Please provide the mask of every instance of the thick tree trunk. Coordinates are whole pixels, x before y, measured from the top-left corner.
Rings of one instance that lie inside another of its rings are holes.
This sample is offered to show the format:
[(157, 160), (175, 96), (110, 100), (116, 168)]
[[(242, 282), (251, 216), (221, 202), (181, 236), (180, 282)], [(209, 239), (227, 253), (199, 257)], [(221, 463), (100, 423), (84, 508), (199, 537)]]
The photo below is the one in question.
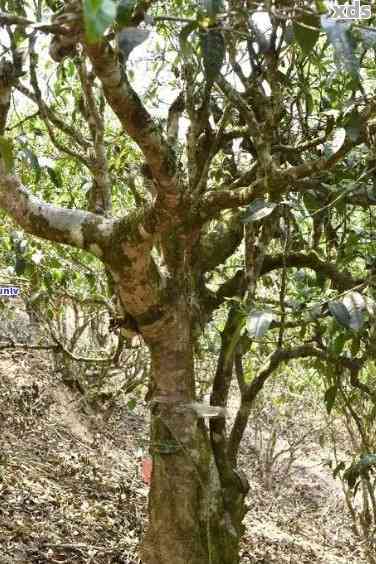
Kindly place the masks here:
[(154, 391), (151, 407), (151, 449), (153, 460), (152, 482), (149, 497), (149, 524), (142, 546), (141, 555), (143, 564), (237, 564), (240, 528), (234, 524), (232, 516), (227, 513), (224, 506), (224, 498), (204, 421), (198, 417), (191, 404), (194, 399), (194, 383), (193, 352), (189, 310), (184, 306), (176, 309), (157, 340), (150, 344), (154, 385)]

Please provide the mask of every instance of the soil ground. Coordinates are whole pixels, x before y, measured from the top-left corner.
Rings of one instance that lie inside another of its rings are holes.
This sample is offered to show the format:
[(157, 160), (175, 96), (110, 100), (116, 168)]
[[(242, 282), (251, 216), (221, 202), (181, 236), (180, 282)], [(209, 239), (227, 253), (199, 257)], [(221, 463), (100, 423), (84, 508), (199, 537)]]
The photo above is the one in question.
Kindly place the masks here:
[[(86, 564), (138, 564), (137, 547), (144, 527), (148, 488), (142, 481), (141, 466), (142, 453), (147, 451), (147, 412), (141, 401), (132, 411), (127, 406), (128, 401), (120, 398), (110, 410), (95, 412), (76, 394), (68, 389), (54, 372), (49, 353), (0, 350), (0, 564), (42, 564), (47, 563)], [(254, 453), (252, 428), (245, 438), (240, 464), (250, 480), (246, 534), (242, 546), (242, 564), (268, 563), (300, 563), (345, 564), (365, 562), (359, 555), (338, 483), (332, 478), (330, 470), (323, 466), (320, 446), (313, 441), (307, 443), (287, 478), (274, 475), (274, 488), (266, 488), (260, 474), (258, 460)]]

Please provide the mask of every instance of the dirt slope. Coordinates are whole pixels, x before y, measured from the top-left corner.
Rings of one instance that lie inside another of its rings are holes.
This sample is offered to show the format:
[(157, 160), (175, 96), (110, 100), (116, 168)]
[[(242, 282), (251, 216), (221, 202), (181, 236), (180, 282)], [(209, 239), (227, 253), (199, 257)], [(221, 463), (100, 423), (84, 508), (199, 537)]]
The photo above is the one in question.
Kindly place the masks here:
[[(111, 412), (104, 415), (93, 413), (80, 399), (62, 385), (58, 376), (54, 374), (47, 353), (0, 352), (0, 564), (42, 564), (46, 563), (93, 564), (117, 563), (138, 564), (137, 547), (144, 524), (147, 490), (140, 477), (140, 459), (142, 448), (146, 449), (147, 414), (142, 406), (131, 412), (120, 401)], [(360, 563), (338, 486), (320, 464), (320, 457), (314, 444), (293, 469), (291, 478), (279, 484), (279, 497), (263, 488), (259, 477), (257, 461), (251, 453), (251, 431), (246, 439), (242, 455), (242, 465), (251, 480), (249, 499), (250, 512), (247, 517), (247, 531), (242, 550), (242, 563), (307, 563), (340, 564)]]

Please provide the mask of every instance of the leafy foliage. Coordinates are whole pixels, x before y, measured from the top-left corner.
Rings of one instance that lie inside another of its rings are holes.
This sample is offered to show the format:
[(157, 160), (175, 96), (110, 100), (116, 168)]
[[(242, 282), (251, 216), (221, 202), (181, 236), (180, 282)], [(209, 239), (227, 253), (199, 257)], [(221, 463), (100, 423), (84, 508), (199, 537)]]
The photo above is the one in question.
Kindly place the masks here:
[(116, 22), (120, 27), (124, 27), (129, 26), (134, 9), (137, 3), (135, 0), (120, 0), (117, 5), (116, 18)]
[(200, 4), (202, 12), (207, 15), (211, 18), (215, 18), (219, 12), (223, 11), (224, 5), (223, 0), (200, 0)]
[(320, 21), (318, 17), (312, 14), (306, 14), (293, 22), (294, 35), (297, 41), (302, 49), (304, 53), (309, 54), (317, 43), (320, 33)]
[(87, 36), (90, 42), (95, 42), (100, 40), (106, 30), (115, 20), (117, 13), (117, 6), (115, 0), (84, 0), (83, 4), (84, 10), (84, 16)]
[[(150, 311), (167, 320), (189, 321), (190, 349), (202, 363), (215, 357), (217, 368), (206, 373), (202, 392), (220, 396), (228, 385), (215, 389), (223, 374), (233, 375), (235, 366), (243, 404), (237, 421), (245, 422), (255, 399), (268, 378), (279, 377), (285, 369), (293, 369), (297, 387), (314, 384), (329, 417), (344, 413), (368, 430), (373, 426), (375, 387), (370, 368), (375, 358), (375, 189), (374, 29), (329, 19), (320, 1), (309, 11), (294, 14), (283, 5), (270, 12), (266, 2), (257, 10), (244, 11), (217, 0), (195, 2), (173, 1), (167, 11), (163, 3), (137, 4), (132, 0), (88, 0), (83, 3), (86, 38), (73, 27), (74, 50), (62, 49), (61, 58), (31, 57), (31, 67), (17, 86), (27, 101), (19, 115), (13, 112), (0, 146), (3, 161), (33, 193), (48, 203), (71, 210), (90, 210), (84, 238), (79, 228), (74, 237), (86, 251), (50, 246), (23, 234), (13, 233), (8, 219), (0, 226), (2, 262), (9, 275), (20, 278), (27, 287), (27, 302), (54, 328), (64, 315), (67, 301), (86, 315), (86, 301), (92, 300), (116, 320), (108, 343), (93, 321), (93, 331), (109, 348), (97, 347), (97, 353), (116, 357), (131, 329), (139, 335), (147, 332)], [(113, 240), (104, 250), (95, 243), (87, 246), (93, 228), (91, 221), (100, 223), (100, 244), (109, 224), (116, 224)], [(373, 469), (373, 458), (361, 466), (354, 466), (347, 478), (350, 486)], [(150, 36), (142, 9), (150, 8), (155, 32)], [(131, 246), (129, 254), (114, 278), (114, 265)], [(14, 45), (29, 39), (25, 32), (20, 40), (10, 37), (11, 55), (16, 56)], [(174, 309), (179, 300), (186, 300), (186, 318)], [(136, 62), (128, 56), (149, 37)], [(143, 297), (131, 295), (137, 283), (148, 290)], [(70, 34), (57, 35), (51, 43), (70, 42)], [(75, 353), (75, 342), (66, 338), (67, 355)], [(143, 299), (156, 302), (141, 316)], [(50, 1), (47, 14), (60, 8)], [(91, 48), (102, 61), (89, 59)], [(128, 237), (121, 246), (115, 247), (119, 237)], [(199, 416), (215, 413), (207, 408)], [(57, 294), (64, 304), (57, 308)], [(14, 155), (7, 135), (15, 144)]]

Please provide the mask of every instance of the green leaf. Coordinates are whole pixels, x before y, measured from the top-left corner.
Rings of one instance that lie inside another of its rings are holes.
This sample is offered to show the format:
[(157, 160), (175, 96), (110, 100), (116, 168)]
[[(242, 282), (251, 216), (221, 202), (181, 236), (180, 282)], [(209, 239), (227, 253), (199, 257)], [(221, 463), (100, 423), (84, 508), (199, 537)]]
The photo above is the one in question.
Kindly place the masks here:
[(304, 204), (307, 209), (308, 212), (311, 213), (315, 212), (321, 209), (322, 207), (322, 202), (319, 197), (314, 191), (310, 190), (303, 194), (303, 200)]
[(4, 163), (6, 173), (12, 172), (14, 161), (14, 156), (13, 145), (12, 140), (4, 137), (0, 135), (0, 153)]
[(361, 117), (358, 111), (354, 110), (349, 115), (346, 121), (346, 125), (345, 127), (347, 136), (349, 137), (351, 141), (355, 142), (359, 139), (361, 131), (362, 123)]
[(20, 276), (20, 275), (24, 274), (27, 267), (27, 262), (23, 257), (17, 256), (16, 259), (15, 266), (15, 270), (16, 274)]
[(124, 27), (129, 26), (131, 22), (134, 9), (137, 4), (137, 0), (120, 0), (120, 1), (117, 7), (116, 16), (116, 22), (120, 27)]
[(200, 42), (205, 74), (208, 84), (212, 84), (218, 76), (221, 70), (225, 56), (225, 45), (223, 36), (220, 30), (210, 29), (208, 31), (200, 30)]
[(335, 401), (338, 389), (337, 385), (334, 385), (327, 389), (325, 393), (324, 400), (328, 414), (330, 414), (333, 408)]
[(224, 7), (223, 0), (200, 0), (201, 7), (202, 11), (210, 17), (215, 19), (216, 15), (222, 11), (223, 11)]
[(320, 20), (316, 15), (312, 14), (306, 14), (301, 18), (293, 22), (294, 35), (298, 43), (305, 54), (309, 54), (314, 47), (319, 37), (320, 31), (319, 27), (320, 25)]
[(247, 332), (250, 337), (262, 338), (269, 329), (271, 324), (274, 319), (273, 313), (269, 311), (264, 311), (254, 310), (249, 313), (246, 322)]
[(367, 305), (363, 296), (358, 292), (349, 292), (344, 298), (342, 302), (329, 302), (328, 307), (330, 312), (339, 324), (356, 332), (360, 331), (364, 324), (365, 320), (364, 314), (367, 310)]
[(310, 92), (306, 92), (305, 94), (306, 108), (306, 112), (308, 115), (312, 113), (314, 109), (314, 102), (312, 94)]
[(134, 410), (137, 404), (137, 402), (135, 398), (134, 398), (130, 400), (129, 400), (127, 404), (128, 409), (132, 411), (133, 410)]
[(85, 275), (86, 280), (88, 281), (89, 285), (92, 290), (95, 290), (97, 282), (97, 278), (96, 277), (93, 273), (89, 272), (86, 272)]
[(62, 187), (62, 180), (60, 175), (56, 170), (51, 167), (46, 167), (47, 172), (53, 184), (57, 187)]
[(62, 270), (54, 268), (55, 269), (51, 269), (52, 279), (56, 282), (60, 282), (63, 276), (64, 276), (64, 272)]
[(348, 339), (348, 337), (342, 332), (335, 338), (331, 347), (334, 353), (338, 355), (341, 354)]
[(332, 301), (334, 302), (329, 302), (328, 307), (331, 314), (336, 320), (339, 324), (349, 329), (350, 323), (350, 317), (349, 313), (347, 309), (342, 302), (338, 302)]
[(324, 14), (327, 12), (327, 8), (324, 0), (315, 0), (316, 8), (319, 14)]
[(243, 223), (250, 223), (261, 220), (268, 216), (273, 212), (277, 205), (276, 203), (268, 202), (261, 199), (257, 198), (249, 205), (247, 209), (245, 218), (243, 219)]
[(114, 0), (84, 0), (83, 3), (85, 28), (88, 41), (94, 43), (99, 41), (108, 27), (114, 22), (117, 12), (117, 7)]
[(62, 0), (46, 0), (46, 3), (49, 8), (54, 12), (55, 12), (63, 8), (64, 4)]

